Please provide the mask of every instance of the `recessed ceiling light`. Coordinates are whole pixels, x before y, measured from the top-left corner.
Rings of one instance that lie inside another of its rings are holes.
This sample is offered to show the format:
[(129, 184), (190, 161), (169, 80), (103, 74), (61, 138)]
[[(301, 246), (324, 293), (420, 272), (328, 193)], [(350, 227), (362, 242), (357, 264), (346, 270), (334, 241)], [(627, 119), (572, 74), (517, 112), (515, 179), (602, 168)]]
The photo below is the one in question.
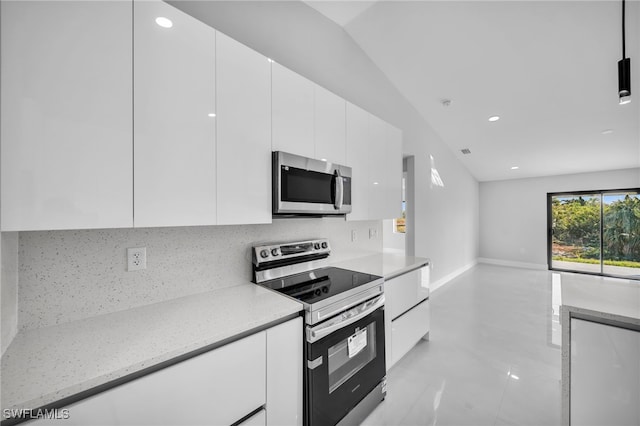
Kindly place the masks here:
[(373, 182), (374, 185), (378, 185), (380, 183), (376, 182)]
[(608, 135), (613, 133), (615, 131), (612, 129), (606, 129), (601, 132), (604, 135)]
[(209, 112), (208, 117), (216, 117), (216, 114), (214, 113), (210, 113)]
[(519, 168), (519, 166), (513, 166), (512, 165), (511, 170), (518, 170)]
[(494, 116), (490, 116), (488, 119), (488, 121), (493, 122), (497, 121), (501, 118), (499, 116), (495, 115)]
[(320, 160), (325, 162), (328, 160), (325, 158), (323, 158)]
[(173, 25), (172, 21), (169, 19), (165, 17), (157, 17), (155, 21), (157, 25), (158, 25), (164, 28), (171, 28)]

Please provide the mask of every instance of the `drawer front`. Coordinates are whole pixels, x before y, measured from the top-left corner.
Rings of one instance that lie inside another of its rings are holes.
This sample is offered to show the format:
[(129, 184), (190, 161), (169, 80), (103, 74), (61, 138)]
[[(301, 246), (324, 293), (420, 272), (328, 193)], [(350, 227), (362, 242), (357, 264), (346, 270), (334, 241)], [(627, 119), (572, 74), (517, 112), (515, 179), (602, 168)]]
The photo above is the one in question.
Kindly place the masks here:
[(423, 273), (428, 277), (428, 273), (424, 267), (399, 276), (385, 282), (385, 292), (388, 297), (388, 309), (391, 319), (395, 319), (429, 296), (428, 279), (423, 281)]
[(391, 343), (392, 341), (391, 362), (391, 366), (400, 360), (429, 330), (430, 324), (430, 316), (429, 299), (421, 303), (397, 319), (393, 321), (391, 326), (392, 330)]
[(39, 426), (52, 424), (57, 426), (78, 425), (89, 426), (96, 425), (202, 425), (206, 424), (219, 425), (232, 424), (258, 408), (265, 406), (266, 372), (266, 332), (263, 331), (137, 379), (68, 406), (69, 419), (33, 422)]
[(137, 424), (151, 425), (188, 424), (231, 424), (266, 403), (266, 343), (265, 332), (261, 332), (131, 382), (115, 389), (117, 396), (116, 404), (120, 422), (124, 422), (128, 419), (136, 419)]
[(255, 414), (238, 425), (239, 426), (266, 426), (266, 412), (263, 408)]

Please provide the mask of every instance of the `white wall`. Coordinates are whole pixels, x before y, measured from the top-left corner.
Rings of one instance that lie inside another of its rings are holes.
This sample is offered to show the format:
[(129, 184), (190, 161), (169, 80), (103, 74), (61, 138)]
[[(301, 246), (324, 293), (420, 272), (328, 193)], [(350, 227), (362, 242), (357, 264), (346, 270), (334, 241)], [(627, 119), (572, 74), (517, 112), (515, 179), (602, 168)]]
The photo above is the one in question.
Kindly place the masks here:
[[(243, 1), (239, 2), (217, 1), (171, 1), (170, 3), (245, 44), (391, 123), (403, 130), (403, 149), (405, 155), (415, 155), (416, 178), (415, 229), (415, 256), (430, 257), (433, 264), (432, 281), (439, 281), (459, 272), (473, 264), (478, 256), (478, 184), (429, 125), (397, 90), (380, 70), (342, 28), (302, 2), (295, 1), (263, 2)], [(430, 155), (434, 156), (437, 168), (445, 183), (444, 187), (431, 186)]]
[(498, 262), (547, 269), (547, 193), (553, 192), (634, 188), (640, 187), (640, 168), (614, 171), (488, 182), (480, 182), (480, 257), (482, 261)]
[(395, 221), (392, 219), (382, 221), (383, 235), (383, 250), (396, 253), (405, 253), (405, 242), (406, 238), (404, 233), (398, 233), (394, 231), (394, 222)]

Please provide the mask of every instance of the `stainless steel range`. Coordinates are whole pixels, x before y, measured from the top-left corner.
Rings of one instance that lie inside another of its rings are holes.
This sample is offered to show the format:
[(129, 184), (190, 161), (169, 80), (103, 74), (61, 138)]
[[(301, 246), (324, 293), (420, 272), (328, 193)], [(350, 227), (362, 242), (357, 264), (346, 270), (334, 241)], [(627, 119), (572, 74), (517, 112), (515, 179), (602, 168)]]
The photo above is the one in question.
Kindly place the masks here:
[(252, 248), (254, 282), (290, 297), (303, 303), (305, 318), (304, 346), (305, 380), (305, 425), (312, 426), (355, 425), (361, 422), (386, 395), (386, 377), (384, 331), (384, 279), (378, 276), (332, 267), (322, 267), (320, 260), (328, 257), (331, 251), (329, 241), (323, 238), (305, 241), (286, 243), (258, 245)]

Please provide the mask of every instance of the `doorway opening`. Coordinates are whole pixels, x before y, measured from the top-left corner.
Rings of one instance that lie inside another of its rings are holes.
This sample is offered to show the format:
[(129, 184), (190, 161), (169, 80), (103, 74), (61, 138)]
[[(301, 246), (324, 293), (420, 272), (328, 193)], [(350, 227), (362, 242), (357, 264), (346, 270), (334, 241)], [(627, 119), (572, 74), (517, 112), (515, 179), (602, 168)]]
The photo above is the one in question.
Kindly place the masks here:
[(383, 232), (384, 252), (403, 254), (409, 256), (415, 256), (414, 229), (415, 218), (414, 213), (414, 190), (415, 186), (414, 171), (414, 156), (408, 156), (403, 158), (402, 197), (402, 216), (394, 219), (383, 220)]

